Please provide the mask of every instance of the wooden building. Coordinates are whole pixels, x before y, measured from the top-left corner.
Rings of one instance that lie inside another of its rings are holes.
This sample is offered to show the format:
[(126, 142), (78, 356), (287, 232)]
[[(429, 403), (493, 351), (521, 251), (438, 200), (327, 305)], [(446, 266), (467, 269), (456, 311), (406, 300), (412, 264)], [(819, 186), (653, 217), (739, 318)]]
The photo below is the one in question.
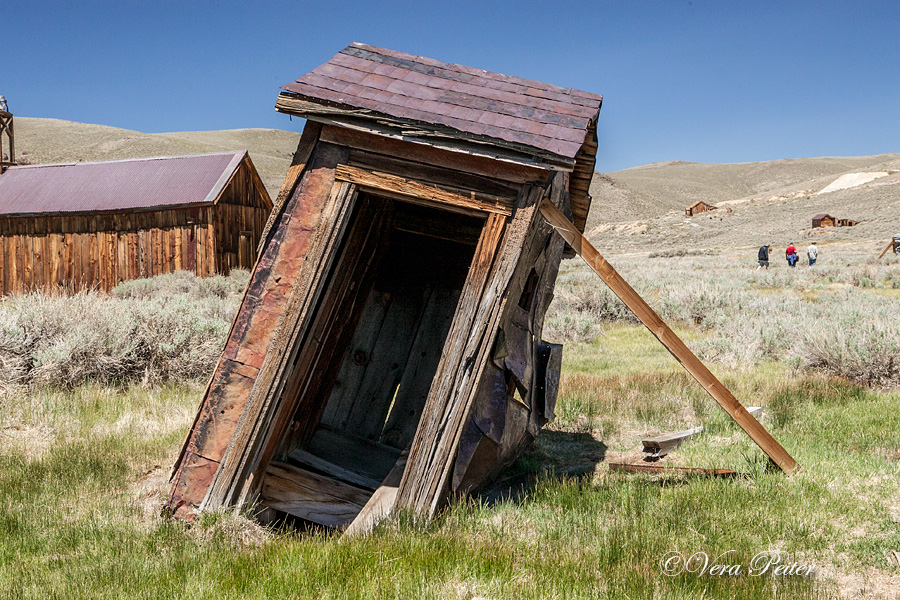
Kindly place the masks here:
[(583, 231), (591, 200), (587, 193), (595, 162), (598, 95), (354, 43), (307, 75), (284, 87), (275, 108), (308, 121), (267, 227), (262, 252), (224, 350), (174, 470), (168, 506), (178, 516), (191, 519), (197, 510), (255, 505), (330, 527), (363, 529), (397, 506), (428, 516), (451, 497), (475, 490), (494, 478), (527, 447), (554, 412), (562, 348), (540, 340), (544, 315), (550, 302), (565, 242), (541, 215), (541, 205), (559, 207)]
[(823, 227), (831, 227), (836, 225), (836, 219), (826, 214), (816, 214), (812, 219), (812, 228)]
[(0, 294), (22, 293), (34, 290), (64, 289), (71, 292), (87, 288), (110, 289), (121, 281), (185, 270), (204, 276), (228, 272), (232, 268), (253, 268), (259, 243), (272, 203), (246, 151), (224, 153), (102, 162), (10, 167), (0, 178)]
[(685, 209), (685, 213), (686, 217), (690, 217), (695, 215), (714, 210), (717, 210), (717, 207), (702, 201), (697, 201)]
[(859, 222), (851, 219), (841, 219), (833, 217), (827, 214), (817, 214), (812, 219), (812, 228), (823, 227), (836, 227), (855, 226)]

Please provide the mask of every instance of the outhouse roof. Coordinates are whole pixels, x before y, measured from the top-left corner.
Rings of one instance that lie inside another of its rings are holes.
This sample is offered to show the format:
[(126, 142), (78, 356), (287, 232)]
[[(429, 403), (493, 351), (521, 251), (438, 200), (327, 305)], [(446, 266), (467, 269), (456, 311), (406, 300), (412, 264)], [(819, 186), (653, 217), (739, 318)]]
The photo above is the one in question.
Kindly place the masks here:
[[(428, 130), (508, 147), (537, 156), (551, 155), (572, 162), (585, 142), (598, 115), (602, 101), (601, 95), (436, 60), (354, 42), (324, 64), (282, 88), (285, 94), (316, 103), (329, 103), (337, 108), (363, 111), (410, 123)], [(300, 114), (304, 111), (293, 111), (278, 105), (279, 110)]]

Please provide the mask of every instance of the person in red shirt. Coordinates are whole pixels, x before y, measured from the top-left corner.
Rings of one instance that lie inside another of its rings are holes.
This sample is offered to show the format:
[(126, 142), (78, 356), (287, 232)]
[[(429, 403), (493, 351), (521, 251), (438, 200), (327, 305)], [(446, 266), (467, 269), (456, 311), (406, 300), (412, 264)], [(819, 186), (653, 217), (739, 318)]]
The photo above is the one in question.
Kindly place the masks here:
[(790, 267), (795, 267), (796, 263), (798, 259), (797, 251), (792, 241), (787, 248), (785, 252), (787, 261)]

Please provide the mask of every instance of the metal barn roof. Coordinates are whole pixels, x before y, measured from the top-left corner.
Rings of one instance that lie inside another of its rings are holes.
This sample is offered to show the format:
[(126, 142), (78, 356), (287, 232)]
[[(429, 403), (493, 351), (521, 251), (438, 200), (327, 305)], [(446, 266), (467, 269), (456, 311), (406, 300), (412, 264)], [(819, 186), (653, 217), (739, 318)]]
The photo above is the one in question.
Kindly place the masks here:
[(0, 216), (77, 213), (107, 211), (141, 210), (214, 203), (230, 178), (247, 154), (246, 151), (109, 161), (11, 167), (0, 176)]
[(448, 128), (486, 142), (495, 141), (524, 150), (532, 149), (570, 160), (574, 159), (586, 140), (588, 127), (598, 116), (602, 100), (600, 95), (426, 58), (358, 43), (353, 43), (315, 70), (282, 87), (287, 94), (318, 103), (330, 103), (342, 109), (359, 109), (420, 125), (433, 125), (433, 129)]

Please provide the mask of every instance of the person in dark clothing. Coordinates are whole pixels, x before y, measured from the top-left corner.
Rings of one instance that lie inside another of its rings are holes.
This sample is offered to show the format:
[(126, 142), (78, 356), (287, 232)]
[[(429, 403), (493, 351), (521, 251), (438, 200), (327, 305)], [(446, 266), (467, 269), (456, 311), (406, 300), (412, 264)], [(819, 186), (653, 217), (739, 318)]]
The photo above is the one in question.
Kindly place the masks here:
[(769, 244), (761, 246), (758, 252), (758, 257), (759, 265), (757, 270), (762, 269), (764, 266), (767, 270), (769, 267), (769, 251), (770, 245)]

